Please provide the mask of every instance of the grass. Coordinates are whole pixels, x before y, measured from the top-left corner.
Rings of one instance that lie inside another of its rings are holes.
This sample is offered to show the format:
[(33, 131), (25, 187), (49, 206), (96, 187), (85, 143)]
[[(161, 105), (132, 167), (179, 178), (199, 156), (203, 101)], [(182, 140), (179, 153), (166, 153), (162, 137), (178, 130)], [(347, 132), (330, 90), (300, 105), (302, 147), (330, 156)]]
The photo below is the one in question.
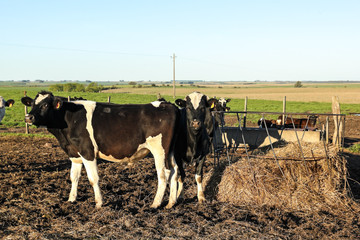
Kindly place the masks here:
[(360, 144), (356, 144), (352, 145), (352, 146), (348, 148), (349, 151), (353, 153), (360, 153)]
[[(242, 87), (237, 88), (225, 85), (221, 89), (217, 86), (209, 85), (203, 88), (193, 87), (186, 85), (176, 88), (177, 98), (182, 98), (193, 91), (200, 91), (209, 96), (224, 96), (232, 99), (228, 105), (232, 111), (243, 111), (244, 107), (245, 97), (249, 95), (247, 111), (270, 112), (282, 112), (283, 104), (282, 99), (284, 94), (288, 96), (285, 110), (289, 113), (331, 113), (331, 102), (327, 101), (311, 101), (311, 96), (317, 94), (326, 94), (329, 98), (337, 89), (324, 86), (321, 91), (316, 92), (312, 87), (306, 97), (307, 101), (292, 101), (290, 97), (305, 89), (283, 88), (279, 89), (279, 84), (271, 88), (268, 86), (261, 88), (246, 89), (240, 85)], [(134, 88), (126, 85), (113, 91), (99, 93), (75, 92), (56, 92), (55, 95), (66, 97), (82, 97), (89, 100), (101, 102), (107, 102), (109, 96), (111, 98), (111, 102), (119, 104), (145, 104), (156, 100), (158, 92), (166, 99), (172, 102), (175, 100), (172, 96), (172, 88), (167, 86), (163, 87), (154, 87)], [(24, 119), (25, 109), (20, 100), (24, 95), (24, 91), (27, 91), (27, 95), (34, 98), (37, 93), (42, 90), (48, 90), (48, 85), (36, 86), (13, 86), (5, 87), (0, 84), (0, 95), (7, 99), (13, 98), (15, 101), (14, 107), (6, 109), (6, 114), (2, 122), (3, 126), (10, 127), (25, 127)], [(341, 107), (342, 113), (360, 112), (360, 104), (350, 103), (341, 103)], [(352, 96), (348, 91), (349, 98), (356, 98), (359, 94), (356, 92), (358, 85), (353, 84), (354, 87), (347, 87), (343, 89), (355, 91)], [(251, 121), (257, 121), (257, 119), (248, 119)], [(260, 99), (265, 97), (269, 97), (269, 99)], [(253, 97), (259, 96), (259, 100)], [(274, 100), (275, 95), (278, 100)], [(256, 93), (258, 95), (250, 95)]]
[(55, 138), (54, 136), (49, 133), (34, 133), (36, 134), (32, 133), (27, 134), (25, 133), (0, 133), (0, 136), (8, 136), (25, 137), (42, 138)]

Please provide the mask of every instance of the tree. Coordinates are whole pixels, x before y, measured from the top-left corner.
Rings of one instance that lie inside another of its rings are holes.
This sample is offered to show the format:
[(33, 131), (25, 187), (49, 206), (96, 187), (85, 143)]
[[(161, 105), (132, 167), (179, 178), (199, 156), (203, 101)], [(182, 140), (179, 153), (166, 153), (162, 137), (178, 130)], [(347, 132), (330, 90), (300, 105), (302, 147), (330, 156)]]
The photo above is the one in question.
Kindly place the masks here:
[(68, 92), (73, 92), (76, 88), (76, 84), (72, 83), (67, 83), (63, 85), (63, 91)]
[(63, 91), (63, 85), (59, 84), (56, 84), (49, 86), (49, 90), (53, 92), (59, 92)]
[(301, 82), (302, 81), (297, 81), (294, 85), (295, 88), (299, 88), (303, 87), (303, 86)]
[(99, 85), (95, 82), (90, 83), (86, 88), (85, 91), (88, 92), (98, 92), (102, 90), (103, 88), (103, 86), (101, 85)]
[(75, 91), (78, 92), (85, 92), (85, 86), (82, 84), (76, 84), (76, 87)]

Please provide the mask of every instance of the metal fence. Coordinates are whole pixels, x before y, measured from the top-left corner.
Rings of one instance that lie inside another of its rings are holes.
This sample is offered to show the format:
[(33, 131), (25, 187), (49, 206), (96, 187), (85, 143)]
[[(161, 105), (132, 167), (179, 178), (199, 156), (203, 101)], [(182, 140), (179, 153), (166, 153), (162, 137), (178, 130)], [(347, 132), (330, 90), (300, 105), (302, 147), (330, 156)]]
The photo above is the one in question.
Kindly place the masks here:
[[(254, 153), (254, 150), (260, 147), (267, 147), (272, 154), (280, 169), (278, 162), (279, 160), (306, 161), (316, 161), (320, 158), (315, 156), (305, 157), (302, 146), (304, 142), (318, 142), (322, 144), (324, 150), (324, 154), (323, 158), (328, 158), (328, 148), (331, 144), (336, 147), (341, 151), (344, 145), (344, 136), (346, 115), (342, 114), (306, 113), (296, 113), (270, 112), (256, 112), (244, 111), (236, 112), (232, 111), (226, 112), (212, 111), (213, 123), (215, 127), (212, 147), (214, 159), (214, 163), (219, 163), (220, 159), (225, 157), (230, 164), (234, 159), (234, 157), (245, 157), (248, 159), (259, 156)], [(274, 149), (278, 143), (289, 141), (295, 142), (299, 147), (301, 154), (301, 159), (287, 158), (281, 158), (276, 155)], [(310, 126), (310, 122), (314, 119), (318, 120), (314, 126)], [(302, 121), (302, 125), (298, 126), (299, 116)], [(279, 116), (278, 119), (271, 119), (271, 116)], [(273, 123), (276, 121), (283, 124)], [(254, 121), (257, 117), (259, 121)]]

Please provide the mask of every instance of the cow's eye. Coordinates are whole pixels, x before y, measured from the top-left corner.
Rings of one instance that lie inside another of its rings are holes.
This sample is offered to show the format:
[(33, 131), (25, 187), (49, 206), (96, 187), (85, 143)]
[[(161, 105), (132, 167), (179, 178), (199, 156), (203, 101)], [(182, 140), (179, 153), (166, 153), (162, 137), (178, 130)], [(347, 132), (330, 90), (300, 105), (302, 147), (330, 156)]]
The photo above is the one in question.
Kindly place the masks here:
[(44, 110), (48, 108), (48, 104), (43, 104), (41, 107), (42, 110)]

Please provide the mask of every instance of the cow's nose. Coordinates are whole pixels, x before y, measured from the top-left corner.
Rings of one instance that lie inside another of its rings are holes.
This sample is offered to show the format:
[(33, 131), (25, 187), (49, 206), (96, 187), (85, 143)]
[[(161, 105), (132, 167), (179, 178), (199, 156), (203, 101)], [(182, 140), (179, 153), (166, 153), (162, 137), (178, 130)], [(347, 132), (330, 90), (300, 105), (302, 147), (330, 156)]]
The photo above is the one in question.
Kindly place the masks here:
[(25, 121), (26, 123), (30, 123), (30, 124), (34, 122), (35, 117), (33, 115), (29, 114), (28, 113), (25, 117)]
[(196, 119), (195, 118), (192, 122), (192, 127), (196, 130), (198, 130), (201, 126), (201, 122)]

